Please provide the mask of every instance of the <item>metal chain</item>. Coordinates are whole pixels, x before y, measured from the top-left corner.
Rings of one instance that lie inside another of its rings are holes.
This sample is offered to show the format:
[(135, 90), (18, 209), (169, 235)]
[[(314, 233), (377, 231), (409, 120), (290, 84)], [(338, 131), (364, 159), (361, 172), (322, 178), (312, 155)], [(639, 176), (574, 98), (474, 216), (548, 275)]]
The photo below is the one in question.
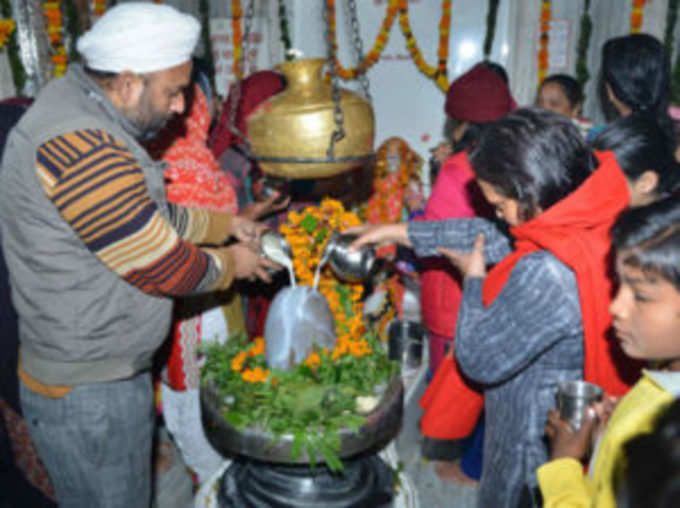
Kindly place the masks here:
[[(358, 68), (364, 58), (363, 45), (360, 33), (360, 29), (357, 12), (356, 4), (355, 0), (348, 0), (350, 18), (350, 22), (352, 30), (352, 36), (354, 48), (358, 62), (357, 66)], [(372, 101), (367, 73), (368, 69), (359, 70), (358, 79), (362, 87), (366, 99), (367, 99), (370, 104)]]
[[(242, 85), (242, 79), (237, 73), (235, 82), (231, 92), (231, 99), (229, 115), (229, 130), (234, 134), (243, 142), (245, 155), (252, 159), (252, 152), (251, 145), (245, 134), (240, 131), (236, 125), (236, 118), (239, 104), (241, 99)], [(245, 13), (242, 51), (240, 57), (239, 67), (241, 72), (241, 76), (245, 75), (247, 60), (248, 43), (254, 14), (254, 4), (255, 0), (249, 0), (248, 6)]]
[(327, 158), (331, 160), (335, 160), (335, 144), (345, 137), (344, 124), (344, 116), (340, 102), (341, 98), (340, 93), (339, 78), (337, 70), (336, 51), (330, 35), (330, 22), (332, 15), (331, 6), (332, 2), (325, 2), (325, 14), (326, 28), (325, 32), (328, 49), (328, 61), (330, 68), (332, 91), (332, 98), (334, 105), (334, 115), (335, 131), (330, 135), (329, 146), (327, 152)]

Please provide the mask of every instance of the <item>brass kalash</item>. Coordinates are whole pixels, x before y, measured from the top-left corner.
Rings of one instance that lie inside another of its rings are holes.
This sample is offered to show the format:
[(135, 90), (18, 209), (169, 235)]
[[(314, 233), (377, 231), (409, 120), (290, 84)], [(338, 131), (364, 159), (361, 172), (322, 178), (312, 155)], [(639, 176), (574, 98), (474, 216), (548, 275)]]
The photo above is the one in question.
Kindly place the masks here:
[(326, 58), (294, 60), (280, 65), (275, 69), (286, 77), (287, 84), (285, 90), (271, 98), (266, 106), (259, 109), (248, 118), (247, 125), (252, 154), (264, 172), (271, 176), (294, 179), (330, 177), (370, 163), (374, 153), (374, 116), (372, 107), (367, 100), (355, 93), (341, 89), (325, 80), (322, 74)]

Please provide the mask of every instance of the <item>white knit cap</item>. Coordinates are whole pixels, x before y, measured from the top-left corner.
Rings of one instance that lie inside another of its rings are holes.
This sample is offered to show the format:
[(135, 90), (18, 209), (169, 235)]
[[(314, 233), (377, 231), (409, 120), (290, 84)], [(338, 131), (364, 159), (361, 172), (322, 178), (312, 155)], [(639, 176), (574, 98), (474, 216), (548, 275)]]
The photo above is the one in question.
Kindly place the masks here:
[(88, 68), (99, 71), (120, 72), (127, 70), (137, 73), (155, 72), (179, 65), (189, 60), (197, 42), (200, 30), (199, 22), (192, 15), (184, 14), (170, 6), (159, 4), (137, 2), (121, 3), (108, 10), (77, 42), (77, 49), (84, 59)]

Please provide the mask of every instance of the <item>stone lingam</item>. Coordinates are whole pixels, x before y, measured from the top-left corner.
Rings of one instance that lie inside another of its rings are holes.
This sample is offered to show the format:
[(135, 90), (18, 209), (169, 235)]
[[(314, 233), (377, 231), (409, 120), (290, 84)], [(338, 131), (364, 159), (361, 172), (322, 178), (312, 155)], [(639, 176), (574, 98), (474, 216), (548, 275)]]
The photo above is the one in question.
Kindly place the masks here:
[[(306, 449), (295, 451), (295, 437), (292, 433), (276, 435), (255, 424), (245, 428), (236, 428), (223, 417), (224, 397), (209, 383), (204, 383), (201, 389), (201, 403), (203, 424), (206, 436), (213, 447), (225, 457), (233, 460), (218, 483), (218, 502), (220, 507), (326, 507), (330, 508), (391, 506), (395, 493), (395, 472), (376, 455), (398, 433), (402, 421), (404, 388), (398, 372), (392, 379), (374, 389), (375, 398), (363, 412), (364, 421), (357, 431), (347, 428), (339, 429), (340, 445), (337, 455), (344, 466), (342, 471), (332, 471), (319, 456), (312, 458)], [(277, 365), (279, 369), (294, 368), (306, 354), (300, 352), (300, 342), (285, 336), (287, 327), (274, 325), (282, 317), (277, 310), (277, 301), (291, 301), (291, 291), (302, 291), (308, 301), (311, 287), (286, 287), (273, 301), (267, 321), (265, 339), (268, 359), (290, 358), (290, 365)], [(323, 320), (328, 320), (332, 331), (332, 317), (320, 307), (316, 300), (314, 307), (322, 318), (312, 320), (317, 333), (324, 328)], [(319, 398), (321, 406), (334, 390), (343, 390), (341, 386), (328, 388)], [(306, 387), (300, 387), (301, 398)], [(331, 349), (334, 344), (324, 344)]]

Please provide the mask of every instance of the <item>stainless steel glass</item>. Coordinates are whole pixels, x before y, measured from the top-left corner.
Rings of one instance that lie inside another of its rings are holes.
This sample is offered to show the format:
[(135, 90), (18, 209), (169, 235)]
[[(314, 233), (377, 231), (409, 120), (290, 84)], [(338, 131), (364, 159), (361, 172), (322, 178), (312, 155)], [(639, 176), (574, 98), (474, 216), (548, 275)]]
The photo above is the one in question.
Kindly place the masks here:
[(559, 383), (557, 397), (557, 406), (561, 418), (570, 423), (571, 427), (576, 431), (580, 428), (583, 419), (589, 406), (593, 403), (601, 399), (603, 395), (603, 390), (597, 385), (583, 381), (568, 381)]

